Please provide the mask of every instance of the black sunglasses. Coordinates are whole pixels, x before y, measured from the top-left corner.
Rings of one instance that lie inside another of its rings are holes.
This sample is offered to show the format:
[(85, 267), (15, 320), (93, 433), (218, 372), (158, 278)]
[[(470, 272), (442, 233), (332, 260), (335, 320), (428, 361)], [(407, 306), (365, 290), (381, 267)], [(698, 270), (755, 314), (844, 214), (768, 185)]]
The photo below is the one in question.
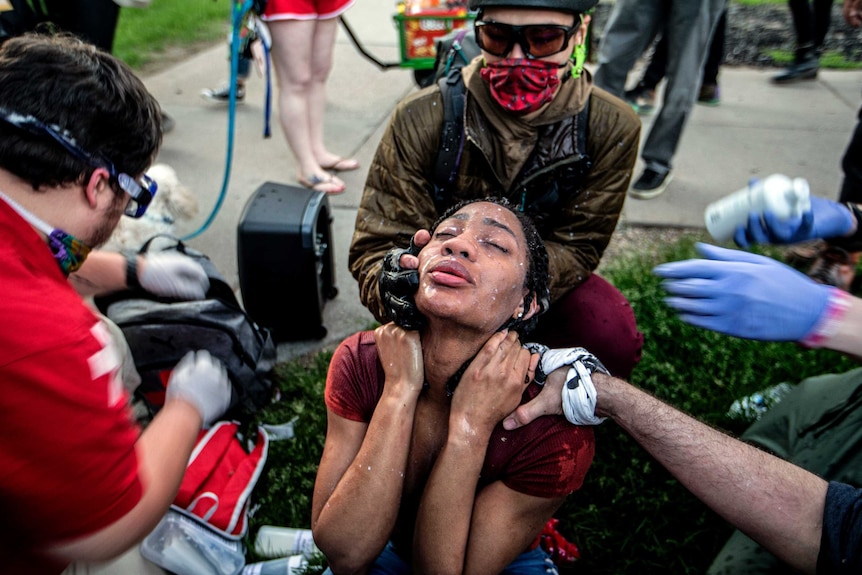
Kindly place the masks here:
[(571, 38), (578, 29), (578, 26), (570, 26), (546, 24), (537, 24), (516, 26), (497, 22), (481, 21), (476, 21), (474, 25), (477, 44), (483, 50), (495, 56), (504, 57), (510, 53), (516, 43), (520, 46), (525, 55), (530, 58), (543, 58), (556, 54), (565, 50)]
[(107, 170), (110, 176), (129, 197), (123, 214), (135, 218), (139, 218), (144, 215), (157, 190), (157, 183), (145, 174), (138, 180), (127, 174), (117, 171), (112, 162), (101, 156), (96, 156), (80, 148), (72, 137), (64, 130), (58, 126), (49, 125), (32, 116), (19, 114), (0, 108), (0, 119), (17, 128), (39, 136), (47, 135), (78, 159), (93, 167), (101, 167)]

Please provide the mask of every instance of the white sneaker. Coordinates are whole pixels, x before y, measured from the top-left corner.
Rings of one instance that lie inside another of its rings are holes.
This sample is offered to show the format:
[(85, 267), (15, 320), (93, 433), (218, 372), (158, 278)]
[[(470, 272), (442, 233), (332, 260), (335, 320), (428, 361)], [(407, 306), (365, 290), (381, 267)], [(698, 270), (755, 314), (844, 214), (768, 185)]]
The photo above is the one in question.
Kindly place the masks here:
[[(216, 103), (229, 103), (230, 93), (230, 88), (228, 84), (224, 84), (219, 89), (205, 89), (200, 93), (203, 98)], [(243, 102), (245, 97), (245, 91), (244, 86), (237, 85), (236, 92), (236, 101), (238, 104)]]

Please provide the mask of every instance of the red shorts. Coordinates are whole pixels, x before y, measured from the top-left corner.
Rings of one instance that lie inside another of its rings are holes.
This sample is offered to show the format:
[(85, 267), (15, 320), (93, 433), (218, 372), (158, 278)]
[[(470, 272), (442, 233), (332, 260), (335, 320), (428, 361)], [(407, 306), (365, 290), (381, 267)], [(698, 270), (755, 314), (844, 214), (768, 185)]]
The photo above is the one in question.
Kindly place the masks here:
[(263, 20), (267, 21), (286, 20), (292, 19), (299, 20), (328, 19), (337, 17), (353, 5), (355, 0), (268, 0)]

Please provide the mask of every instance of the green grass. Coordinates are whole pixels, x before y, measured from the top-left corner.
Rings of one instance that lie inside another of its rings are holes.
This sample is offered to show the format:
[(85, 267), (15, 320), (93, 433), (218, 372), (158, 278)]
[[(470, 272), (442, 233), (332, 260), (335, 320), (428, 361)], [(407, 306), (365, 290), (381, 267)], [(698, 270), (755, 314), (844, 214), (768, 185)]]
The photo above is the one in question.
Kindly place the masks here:
[(862, 68), (862, 62), (859, 61), (849, 60), (842, 54), (839, 52), (826, 51), (821, 57), (820, 62), (821, 67), (831, 69), (835, 69), (854, 70)]
[[(573, 571), (594, 574), (702, 574), (731, 531), (727, 524), (681, 487), (659, 464), (610, 421), (597, 428), (597, 454), (582, 489), (571, 496), (555, 516), (561, 520), (560, 531), (580, 548), (582, 558)], [(602, 272), (630, 299), (645, 341), (643, 358), (630, 380), (661, 398), (715, 426), (739, 434), (748, 423), (727, 416), (728, 407), (736, 399), (781, 382), (797, 382), (811, 375), (849, 370), (856, 365), (836, 352), (804, 349), (792, 343), (760, 343), (727, 337), (683, 324), (663, 303), (664, 292), (651, 270), (657, 263), (695, 257), (693, 243), (704, 236), (690, 235), (652, 257), (632, 256), (614, 262)], [(321, 353), (309, 359), (280, 365), (278, 375), (283, 399), (263, 412), (262, 417), (273, 424), (296, 418), (296, 440), (273, 444), (266, 471), (255, 492), (254, 500), (260, 507), (250, 523), (252, 536), (260, 525), (269, 524), (308, 528), (312, 487), (325, 433), (324, 380), (330, 353)]]
[[(862, 62), (858, 61), (848, 60), (841, 52), (835, 51), (826, 51), (820, 58), (820, 64), (821, 68), (850, 70), (862, 68)], [(787, 50), (770, 50), (767, 54), (773, 61), (776, 66), (782, 67), (790, 65), (794, 60), (794, 52)]]
[(276, 525), (294, 527), (310, 527), (311, 496), (318, 463), (322, 451), (326, 425), (326, 415), (323, 395), (326, 372), (331, 356), (331, 352), (324, 352), (302, 361), (295, 361), (278, 365), (275, 372), (281, 396), (281, 400), (264, 410), (260, 420), (274, 424), (294, 421), (295, 439), (271, 442), (266, 470), (256, 486), (254, 503), (261, 506), (255, 515), (253, 525)]
[(133, 68), (138, 69), (163, 57), (171, 48), (180, 47), (184, 50), (199, 44), (215, 42), (225, 38), (229, 30), (233, 0), (153, 0), (150, 6), (142, 9), (128, 8), (121, 8), (114, 46), (114, 54)]

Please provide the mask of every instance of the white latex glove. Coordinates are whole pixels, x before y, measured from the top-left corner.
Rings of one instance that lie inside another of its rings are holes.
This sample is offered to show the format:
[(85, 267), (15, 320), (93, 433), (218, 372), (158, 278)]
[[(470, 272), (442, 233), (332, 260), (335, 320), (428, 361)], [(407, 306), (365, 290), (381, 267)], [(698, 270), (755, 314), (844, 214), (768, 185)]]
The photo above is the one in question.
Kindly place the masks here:
[(149, 254), (139, 259), (138, 281), (143, 289), (158, 296), (189, 300), (197, 300), (204, 299), (209, 286), (209, 279), (202, 266), (192, 258), (178, 253), (167, 252)]
[(207, 427), (227, 410), (230, 404), (231, 394), (231, 388), (226, 369), (218, 359), (212, 357), (210, 353), (204, 350), (188, 352), (178, 363), (172, 372), (166, 390), (166, 402), (177, 399), (188, 401), (196, 408), (203, 420), (203, 426)]
[(562, 390), (562, 400), (563, 412), (569, 422), (578, 425), (597, 425), (603, 422), (605, 418), (595, 417), (596, 397), (597, 393), (591, 379), (591, 374), (596, 371), (611, 375), (598, 358), (583, 348), (549, 349), (545, 346), (528, 343), (527, 347), (535, 346), (534, 351), (542, 354), (536, 376), (536, 381), (543, 384), (548, 374), (564, 366), (568, 366), (565, 385)]

